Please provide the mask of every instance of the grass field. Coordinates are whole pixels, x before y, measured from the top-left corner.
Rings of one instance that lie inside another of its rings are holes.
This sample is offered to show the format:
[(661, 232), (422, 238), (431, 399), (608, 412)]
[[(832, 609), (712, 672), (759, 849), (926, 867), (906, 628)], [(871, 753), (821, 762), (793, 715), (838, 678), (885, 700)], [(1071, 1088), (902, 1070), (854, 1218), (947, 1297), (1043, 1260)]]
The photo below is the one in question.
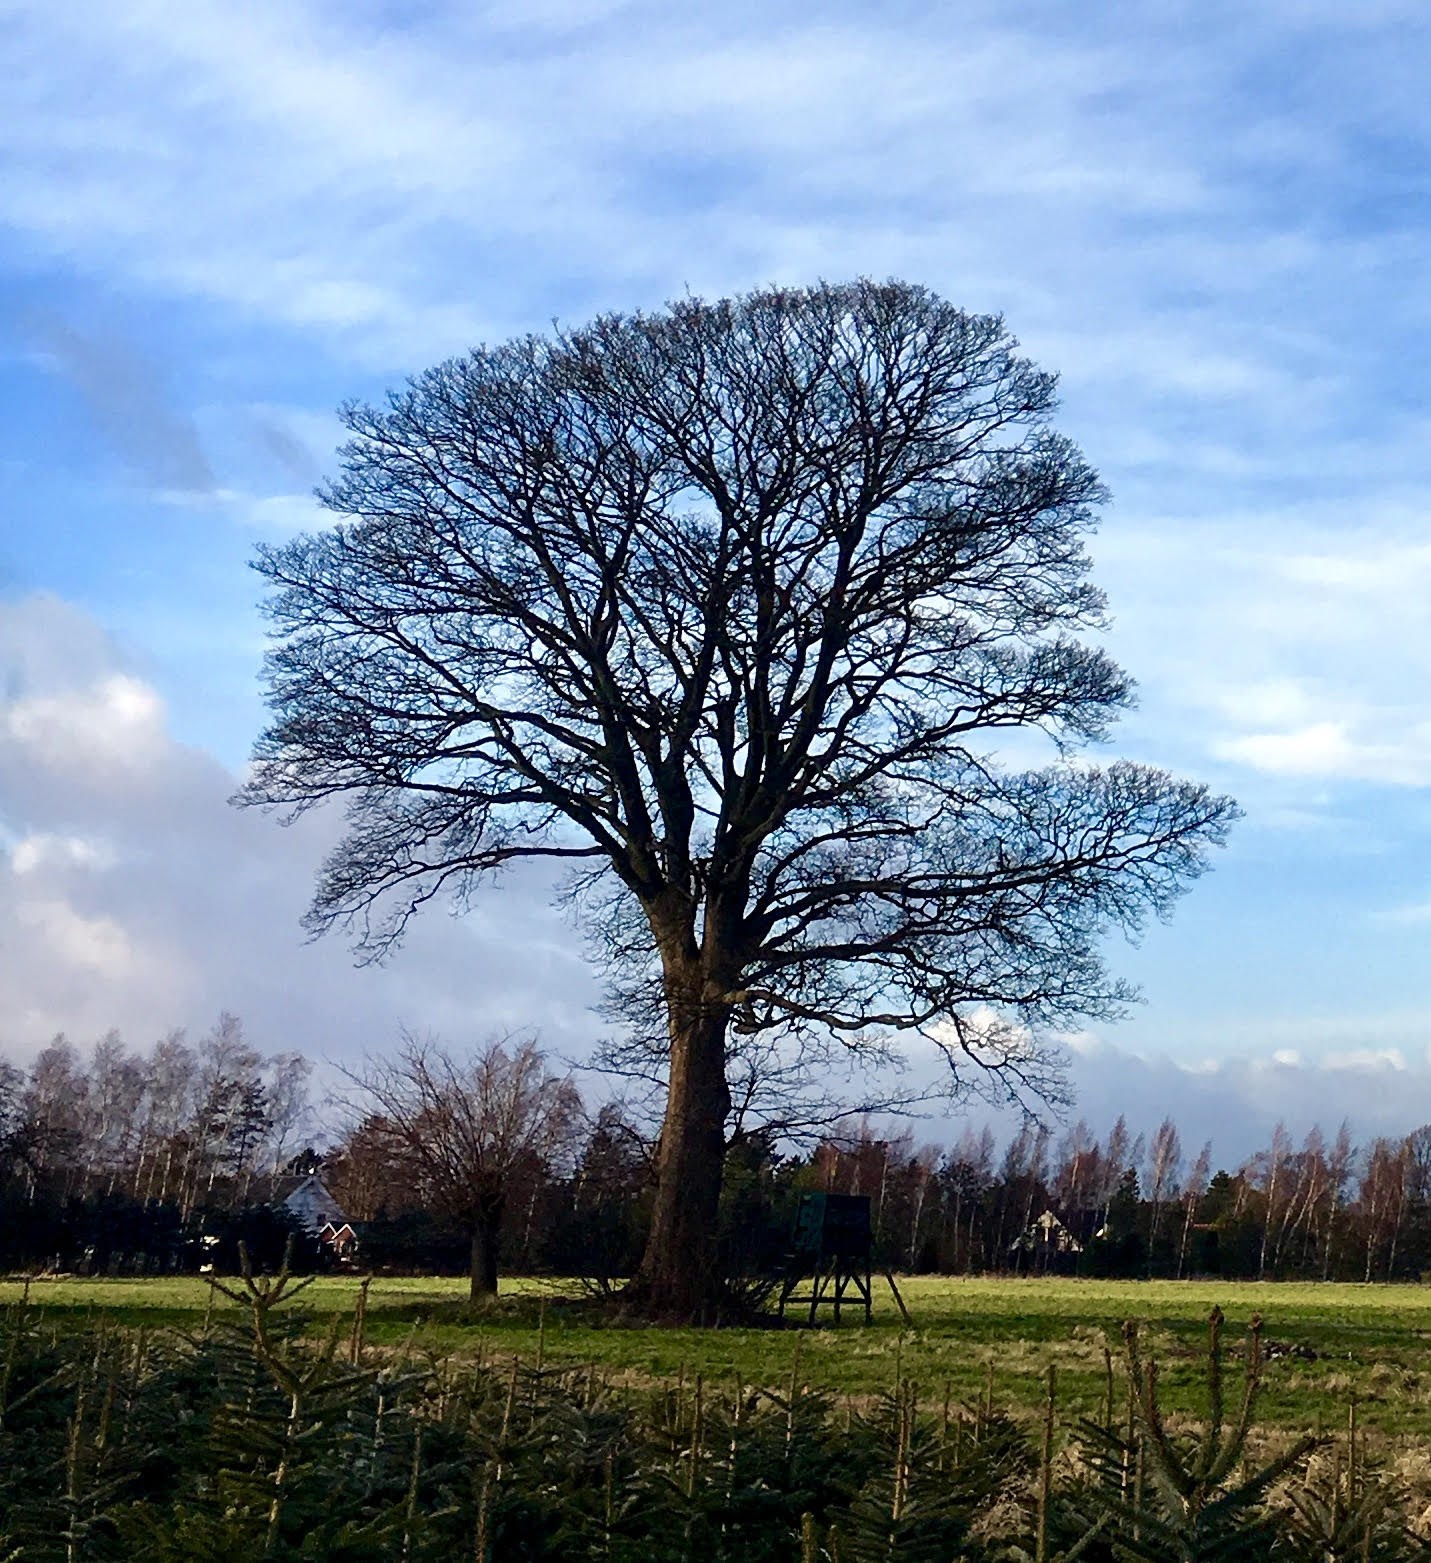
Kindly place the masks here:
[[(467, 1309), (461, 1280), (377, 1277), (371, 1285), (365, 1330), (369, 1345), (423, 1355), (505, 1357), (599, 1364), (607, 1373), (639, 1383), (688, 1378), (777, 1386), (791, 1378), (860, 1398), (889, 1387), (901, 1371), (931, 1397), (972, 1402), (992, 1374), (996, 1399), (1013, 1408), (1034, 1406), (1049, 1362), (1058, 1365), (1064, 1415), (1092, 1414), (1105, 1390), (1104, 1344), (1119, 1352), (1122, 1321), (1136, 1319), (1162, 1362), (1166, 1405), (1195, 1415), (1201, 1410), (1201, 1351), (1207, 1312), (1215, 1302), (1227, 1314), (1231, 1342), (1255, 1311), (1264, 1315), (1266, 1340), (1309, 1348), (1315, 1359), (1283, 1357), (1268, 1364), (1262, 1408), (1263, 1424), (1287, 1428), (1338, 1425), (1354, 1392), (1366, 1424), (1384, 1436), (1431, 1438), (1431, 1287), (985, 1279), (918, 1277), (900, 1283), (914, 1322), (906, 1329), (883, 1283), (877, 1281), (875, 1322), (800, 1330), (650, 1328), (613, 1323), (554, 1284), (520, 1279), (505, 1282), (500, 1300), (476, 1312)], [(128, 1327), (200, 1328), (210, 1307), (233, 1308), (197, 1277), (153, 1280), (59, 1279), (31, 1282), (29, 1301), (60, 1327), (89, 1328), (102, 1319)], [(359, 1283), (343, 1277), (318, 1279), (302, 1296), (317, 1331), (351, 1317)], [(0, 1280), (0, 1306), (20, 1299), (23, 1283)]]

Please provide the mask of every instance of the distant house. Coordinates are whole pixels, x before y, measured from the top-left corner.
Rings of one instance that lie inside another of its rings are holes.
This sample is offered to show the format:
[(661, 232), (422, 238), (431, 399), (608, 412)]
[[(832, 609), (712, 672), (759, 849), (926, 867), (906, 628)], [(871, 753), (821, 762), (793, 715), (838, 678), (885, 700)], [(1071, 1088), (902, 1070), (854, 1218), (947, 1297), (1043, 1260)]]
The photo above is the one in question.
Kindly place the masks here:
[(1022, 1251), (1045, 1259), (1060, 1255), (1075, 1255), (1082, 1252), (1082, 1245), (1051, 1210), (1046, 1210), (1010, 1246), (1010, 1253)]
[(345, 1221), (336, 1223), (328, 1221), (317, 1236), (342, 1261), (355, 1256), (357, 1247), (357, 1235), (352, 1225)]
[(357, 1248), (357, 1233), (317, 1172), (284, 1180), (288, 1187), (279, 1186), (275, 1202), (311, 1236), (323, 1244), (339, 1259), (351, 1257)]

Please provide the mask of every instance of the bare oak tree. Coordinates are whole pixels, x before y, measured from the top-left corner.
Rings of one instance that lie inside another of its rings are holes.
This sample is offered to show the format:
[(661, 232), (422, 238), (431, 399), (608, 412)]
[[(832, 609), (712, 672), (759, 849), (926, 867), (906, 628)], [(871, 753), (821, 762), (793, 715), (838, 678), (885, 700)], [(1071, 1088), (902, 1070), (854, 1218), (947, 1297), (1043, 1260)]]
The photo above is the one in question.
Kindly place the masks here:
[[(726, 1067), (741, 1038), (772, 1031), (835, 1038), (856, 1046), (914, 1030), (943, 1042), (956, 1090), (978, 1080), (1022, 1098), (1056, 1095), (1061, 1083), (1049, 1048), (1030, 1044), (1028, 1026), (1115, 1012), (1129, 995), (1100, 958), (1104, 933), (1166, 912), (1234, 817), (1231, 803), (1149, 767), (1077, 761), (1130, 698), (1130, 682), (1105, 654), (1077, 637), (1102, 619), (1083, 544), (1105, 494), (1078, 450), (1050, 427), (1055, 381), (1021, 357), (999, 318), (967, 314), (914, 285), (861, 282), (700, 301), (477, 351), (424, 373), (378, 408), (348, 406), (341, 474), (322, 494), (340, 525), (260, 552), (277, 639), (266, 673), (273, 722), (260, 739), (244, 801), (300, 811), (335, 797), (348, 801), (349, 833), (320, 876), (311, 928), (350, 927), (366, 957), (386, 952), (413, 911), (436, 896), (462, 898), (503, 865), (538, 857), (568, 864), (625, 995), (658, 1000), (667, 1090), (651, 1241), (632, 1292), (652, 1312), (702, 1314), (712, 1302), (715, 1215), (730, 1097)], [(970, 1023), (987, 1006), (1011, 1019), (990, 1029)]]
[(549, 1071), (544, 1054), (532, 1038), (496, 1038), (466, 1053), (456, 1053), (438, 1044), (408, 1036), (392, 1056), (368, 1060), (362, 1071), (348, 1073), (364, 1115), (360, 1127), (369, 1143), (385, 1148), (389, 1163), (399, 1169), (422, 1205), (460, 1225), (470, 1240), (470, 1296), (473, 1301), (497, 1293), (499, 1235), (510, 1189), (518, 1173), (538, 1171), (571, 1148), (582, 1116), (580, 1098), (570, 1080)]

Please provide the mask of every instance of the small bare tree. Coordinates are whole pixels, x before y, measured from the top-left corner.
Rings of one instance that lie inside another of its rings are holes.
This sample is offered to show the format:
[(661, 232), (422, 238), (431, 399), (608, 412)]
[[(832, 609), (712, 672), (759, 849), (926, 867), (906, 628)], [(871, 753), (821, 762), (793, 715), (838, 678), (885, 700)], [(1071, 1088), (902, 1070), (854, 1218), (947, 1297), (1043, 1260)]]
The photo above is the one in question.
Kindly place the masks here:
[(395, 1055), (369, 1060), (361, 1071), (347, 1074), (357, 1091), (366, 1136), (385, 1143), (393, 1160), (415, 1181), (413, 1190), (426, 1207), (460, 1225), (470, 1238), (470, 1295), (473, 1302), (497, 1292), (500, 1228), (512, 1180), (523, 1168), (558, 1157), (570, 1148), (581, 1119), (581, 1102), (573, 1082), (548, 1070), (545, 1055), (532, 1037), (497, 1037), (461, 1054), (432, 1041), (405, 1035)]

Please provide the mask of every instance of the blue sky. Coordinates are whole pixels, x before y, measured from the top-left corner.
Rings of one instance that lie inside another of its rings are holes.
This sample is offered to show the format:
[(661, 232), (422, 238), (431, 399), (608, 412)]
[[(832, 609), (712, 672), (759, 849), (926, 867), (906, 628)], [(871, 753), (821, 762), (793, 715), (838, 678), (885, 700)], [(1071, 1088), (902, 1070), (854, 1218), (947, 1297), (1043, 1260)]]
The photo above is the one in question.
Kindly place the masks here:
[(861, 273), (922, 281), (969, 309), (1002, 311), (1032, 357), (1062, 374), (1062, 426), (1081, 442), (1115, 494), (1094, 554), (1117, 620), (1108, 643), (1141, 685), (1115, 749), (1207, 780), (1239, 797), (1247, 818), (1172, 923), (1113, 959), (1147, 994), (1126, 1023), (1074, 1039), (1075, 1074), (1092, 1118), (1177, 1106), (1236, 1137), (1278, 1116), (1390, 1130), (1431, 1118), (1431, 286), (1431, 112), (1424, 84), (1431, 16), (1419, 3), (754, 5), (535, 0), (523, 5), (0, 3), (0, 769), (0, 1044), (23, 1056), (60, 1027), (83, 1040), (116, 1023), (134, 1043), (233, 1007), (266, 1044), (349, 1058), (407, 1023), (460, 1035), (531, 1020), (555, 1046), (579, 1053), (596, 1031), (579, 937), (547, 909), (540, 884), (510, 880), (465, 924), (434, 916), (387, 971), (353, 973), (340, 945), (302, 946), (296, 923), (325, 827), (290, 833), (224, 807), (260, 719), (253, 545), (317, 521), (310, 488), (330, 465), (338, 401), (369, 396), (471, 343), (667, 298)]

